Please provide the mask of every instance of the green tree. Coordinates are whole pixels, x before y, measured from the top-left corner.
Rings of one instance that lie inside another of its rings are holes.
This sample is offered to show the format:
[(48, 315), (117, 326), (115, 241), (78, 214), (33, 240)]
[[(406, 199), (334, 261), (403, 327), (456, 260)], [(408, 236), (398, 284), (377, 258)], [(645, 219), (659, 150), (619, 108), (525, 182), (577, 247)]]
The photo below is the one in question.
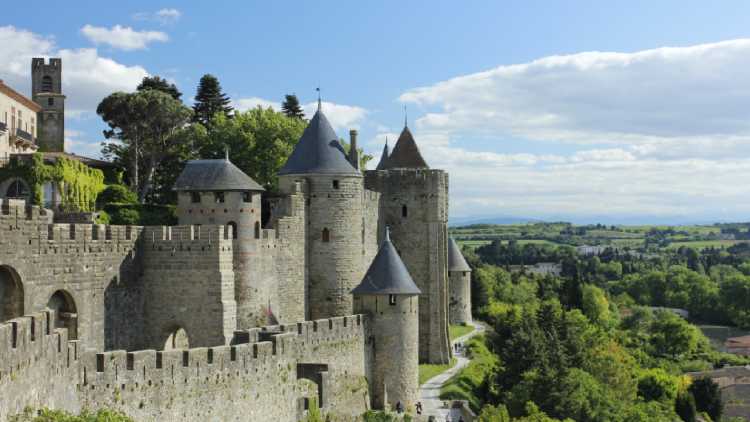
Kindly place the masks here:
[(140, 92), (130, 93), (117, 92), (103, 99), (97, 108), (97, 112), (108, 125), (109, 129), (104, 131), (105, 137), (119, 142), (104, 143), (102, 152), (104, 156), (122, 164), (128, 169), (131, 189), (138, 194), (139, 201), (143, 203), (150, 192), (156, 171), (163, 161), (174, 151), (181, 148), (184, 140), (180, 135), (191, 116), (190, 109), (164, 92), (153, 90), (145, 90)]
[(662, 368), (655, 368), (653, 369), (645, 370), (638, 380), (638, 395), (646, 401), (651, 401), (672, 402), (676, 397), (678, 390), (678, 382), (676, 378), (668, 374)]
[(719, 421), (723, 412), (723, 404), (721, 398), (721, 392), (717, 383), (709, 378), (700, 378), (693, 381), (688, 389), (695, 399), (695, 405), (698, 412), (705, 412), (715, 421)]
[(283, 103), (282, 104), (282, 110), (284, 114), (288, 117), (295, 118), (304, 119), (305, 115), (303, 110), (296, 95), (291, 93), (291, 95), (287, 94)]
[(136, 88), (137, 91), (154, 90), (160, 91), (168, 94), (176, 100), (180, 100), (182, 95), (174, 83), (170, 83), (165, 79), (158, 76), (145, 76), (142, 81)]
[(485, 405), (481, 410), (476, 420), (478, 422), (511, 422), (511, 419), (505, 406), (501, 405), (499, 406)]
[(200, 80), (195, 98), (195, 103), (193, 107), (194, 112), (193, 121), (198, 122), (209, 128), (211, 123), (218, 113), (228, 117), (233, 109), (230, 105), (231, 100), (223, 93), (219, 82), (217, 78), (210, 74), (206, 74)]
[(684, 355), (689, 355), (695, 353), (698, 347), (700, 336), (698, 328), (690, 324), (671, 312), (665, 311), (660, 311), (656, 313), (656, 317), (650, 328), (652, 334), (651, 339), (651, 343), (657, 355), (668, 356), (674, 358)]
[(696, 422), (696, 409), (695, 400), (692, 394), (686, 391), (684, 391), (678, 394), (675, 404), (675, 410), (676, 412), (684, 422)]
[(603, 290), (593, 285), (587, 284), (582, 287), (582, 311), (593, 323), (605, 327), (611, 323), (612, 319), (609, 302), (606, 297)]
[(720, 286), (720, 300), (730, 320), (735, 324), (746, 329), (750, 327), (750, 278), (742, 275), (735, 275), (727, 278)]
[(199, 156), (206, 158), (223, 158), (228, 147), (232, 162), (267, 189), (273, 192), (279, 187), (277, 174), (285, 162), (304, 131), (307, 122), (300, 119), (290, 118), (269, 108), (257, 107), (245, 112), (237, 113), (230, 119), (219, 113), (212, 124), (212, 131), (193, 131), (191, 144), (199, 146)]

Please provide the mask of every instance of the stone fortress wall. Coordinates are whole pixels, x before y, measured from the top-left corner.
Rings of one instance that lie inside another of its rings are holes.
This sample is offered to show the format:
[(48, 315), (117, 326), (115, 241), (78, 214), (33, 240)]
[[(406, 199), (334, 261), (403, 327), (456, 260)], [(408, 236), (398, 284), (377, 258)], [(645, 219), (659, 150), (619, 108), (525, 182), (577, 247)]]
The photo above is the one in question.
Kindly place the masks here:
[(77, 412), (84, 408), (106, 407), (121, 410), (139, 421), (213, 420), (217, 421), (264, 420), (296, 421), (302, 419), (312, 398), (320, 401), (322, 409), (344, 420), (365, 412), (369, 403), (366, 375), (365, 320), (359, 315), (237, 331), (232, 345), (166, 351), (144, 350), (134, 352), (114, 351), (101, 353), (81, 350), (79, 340), (68, 340), (68, 329), (53, 327), (54, 311), (46, 311), (0, 323), (0, 354), (5, 357), (0, 364), (0, 420), (21, 412), (25, 406), (40, 407), (45, 406)]
[(422, 292), (419, 298), (419, 345), (420, 361), (432, 363), (449, 363), (451, 353), (448, 337), (448, 279), (447, 268), (448, 174), (442, 170), (428, 169), (392, 169), (387, 171), (373, 170), (365, 172), (365, 188), (380, 193), (379, 216), (381, 227), (389, 226), (393, 242), (416, 284)]

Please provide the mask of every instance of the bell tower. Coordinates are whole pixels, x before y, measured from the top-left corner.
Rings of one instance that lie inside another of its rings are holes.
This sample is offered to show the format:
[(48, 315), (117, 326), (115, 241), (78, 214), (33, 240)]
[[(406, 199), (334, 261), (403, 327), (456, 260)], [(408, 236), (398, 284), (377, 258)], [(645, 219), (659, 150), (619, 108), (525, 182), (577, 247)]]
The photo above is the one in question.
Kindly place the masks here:
[(62, 93), (62, 62), (60, 58), (51, 58), (47, 64), (44, 58), (33, 58), (31, 66), (32, 82), (32, 99), (43, 108), (37, 116), (38, 126), (38, 132), (37, 143), (41, 151), (64, 152), (64, 107), (65, 97)]

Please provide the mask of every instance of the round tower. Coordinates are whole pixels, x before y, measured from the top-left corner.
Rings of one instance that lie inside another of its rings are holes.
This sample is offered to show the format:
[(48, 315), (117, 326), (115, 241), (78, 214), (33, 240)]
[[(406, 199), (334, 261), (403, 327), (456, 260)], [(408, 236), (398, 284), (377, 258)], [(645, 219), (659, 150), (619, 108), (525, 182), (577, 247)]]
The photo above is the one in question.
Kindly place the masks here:
[(470, 285), (471, 275), (471, 269), (465, 260), (458, 246), (453, 238), (449, 238), (448, 262), (449, 282), (450, 297), (449, 298), (449, 319), (451, 325), (468, 324), (472, 322), (471, 307), (471, 289)]
[(413, 409), (419, 395), (418, 369), (419, 359), (419, 296), (421, 292), (414, 282), (392, 243), (387, 228), (385, 238), (375, 258), (361, 282), (352, 292), (354, 299), (354, 312), (367, 315), (368, 341), (372, 358), (369, 377), (372, 407), (377, 409), (394, 408), (400, 402), (405, 409)]
[(234, 238), (234, 254), (235, 298), (237, 305), (237, 320), (238, 328), (247, 328), (268, 324), (269, 306), (277, 302), (273, 288), (260, 284), (258, 276), (252, 277), (251, 269), (259, 267), (255, 261), (259, 258), (261, 231), (261, 195), (264, 190), (260, 185), (227, 159), (192, 160), (188, 162), (176, 182), (174, 188), (178, 196), (177, 213), (180, 225), (193, 225), (195, 236), (200, 236), (200, 225), (224, 225), (232, 229), (225, 235)]
[(363, 178), (361, 173), (349, 162), (336, 134), (325, 116), (319, 108), (309, 123), (290, 157), (279, 173), (281, 192), (290, 193), (295, 183), (300, 182), (306, 197), (306, 220), (307, 298), (309, 319), (318, 319), (352, 314), (351, 290), (361, 279), (363, 271)]

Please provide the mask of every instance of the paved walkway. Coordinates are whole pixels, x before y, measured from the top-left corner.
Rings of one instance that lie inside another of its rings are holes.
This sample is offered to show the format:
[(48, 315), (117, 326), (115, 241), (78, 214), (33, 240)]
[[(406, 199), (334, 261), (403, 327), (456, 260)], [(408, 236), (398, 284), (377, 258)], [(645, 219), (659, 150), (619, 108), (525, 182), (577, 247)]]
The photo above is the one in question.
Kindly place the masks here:
[[(444, 403), (439, 397), (441, 389), (444, 383), (469, 363), (470, 360), (461, 352), (453, 352), (458, 362), (452, 368), (430, 379), (420, 386), (420, 400), (423, 406), (422, 418), (426, 419), (430, 416), (435, 416), (437, 422), (445, 422), (450, 413), (450, 422), (458, 422), (461, 412), (457, 409), (449, 409), (444, 407)], [(472, 325), (476, 328), (471, 332), (452, 341), (452, 345), (458, 343), (464, 343), (472, 337), (484, 331), (484, 326), (473, 321)]]

